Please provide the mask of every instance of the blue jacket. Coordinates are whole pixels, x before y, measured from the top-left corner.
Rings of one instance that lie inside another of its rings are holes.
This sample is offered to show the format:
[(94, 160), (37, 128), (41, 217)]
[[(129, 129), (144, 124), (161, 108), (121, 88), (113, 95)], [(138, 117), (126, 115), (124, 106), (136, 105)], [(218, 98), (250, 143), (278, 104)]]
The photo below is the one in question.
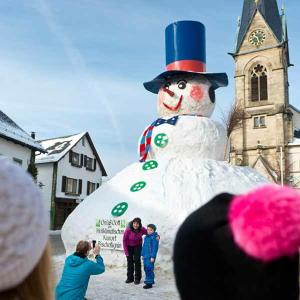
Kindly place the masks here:
[(78, 256), (73, 254), (66, 258), (62, 276), (61, 279), (56, 288), (55, 299), (58, 300), (83, 300), (85, 296), (89, 281), (90, 275), (95, 275), (103, 273), (105, 271), (105, 267), (101, 256), (97, 256), (95, 263), (87, 258), (82, 258)]
[(157, 252), (158, 252), (159, 242), (157, 239), (158, 234), (156, 233), (158, 232), (154, 232), (150, 235), (147, 235), (144, 239), (141, 256), (143, 256), (143, 258), (156, 258)]

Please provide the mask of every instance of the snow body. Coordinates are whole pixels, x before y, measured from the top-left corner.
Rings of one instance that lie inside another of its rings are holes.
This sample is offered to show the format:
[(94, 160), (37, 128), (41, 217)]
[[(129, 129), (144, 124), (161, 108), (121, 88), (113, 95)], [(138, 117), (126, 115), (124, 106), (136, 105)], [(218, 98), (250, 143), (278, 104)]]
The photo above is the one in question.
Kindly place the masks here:
[[(256, 186), (268, 182), (265, 178), (249, 167), (239, 167), (233, 166), (224, 161), (224, 156), (227, 140), (224, 128), (216, 122), (206, 117), (192, 116), (179, 116), (176, 126), (164, 124), (154, 128), (151, 149), (147, 161), (154, 160), (159, 164), (155, 169), (143, 170), (144, 163), (138, 162), (131, 164), (120, 172), (83, 201), (68, 218), (62, 229), (62, 236), (67, 252), (70, 253), (74, 251), (76, 243), (81, 239), (90, 240), (95, 239), (95, 223), (97, 219), (112, 219), (112, 207), (121, 202), (128, 202), (128, 208), (123, 216), (115, 218), (129, 221), (136, 217), (140, 217), (144, 225), (148, 223), (153, 223), (157, 225), (157, 230), (161, 237), (160, 246), (157, 262), (163, 269), (172, 269), (172, 259), (173, 243), (177, 229), (185, 218), (194, 210), (207, 202), (218, 193), (227, 192), (236, 194), (245, 192)], [(127, 262), (123, 251), (102, 250), (106, 265), (122, 266)], [(155, 145), (155, 136), (162, 133), (166, 134), (169, 142), (162, 148)], [(133, 184), (144, 180), (146, 186), (135, 193), (130, 190)]]

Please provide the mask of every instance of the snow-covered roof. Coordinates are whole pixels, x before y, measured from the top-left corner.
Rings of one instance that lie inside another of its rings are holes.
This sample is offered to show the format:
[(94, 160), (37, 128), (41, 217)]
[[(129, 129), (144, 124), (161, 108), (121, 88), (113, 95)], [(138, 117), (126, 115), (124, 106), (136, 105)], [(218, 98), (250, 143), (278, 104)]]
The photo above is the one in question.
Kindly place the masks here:
[(58, 161), (74, 147), (77, 143), (87, 132), (83, 132), (78, 134), (61, 137), (54, 138), (50, 139), (42, 140), (39, 141), (43, 147), (44, 147), (47, 152), (42, 154), (36, 155), (36, 163), (43, 163), (56, 162)]
[(103, 176), (108, 176), (100, 158), (92, 141), (88, 132), (85, 131), (81, 133), (73, 135), (66, 136), (43, 140), (39, 141), (48, 153), (43, 153), (36, 155), (36, 164), (47, 163), (53, 163), (58, 161), (66, 155), (81, 139), (85, 136), (89, 142), (95, 156), (100, 166)]
[(298, 145), (296, 146), (300, 145), (300, 139), (298, 138), (296, 138), (294, 137), (292, 142), (288, 143), (288, 146), (295, 146)]
[(3, 112), (0, 109), (0, 137), (11, 141), (37, 151), (41, 151), (43, 152), (45, 151), (38, 141), (34, 140), (31, 136), (20, 127), (10, 118)]

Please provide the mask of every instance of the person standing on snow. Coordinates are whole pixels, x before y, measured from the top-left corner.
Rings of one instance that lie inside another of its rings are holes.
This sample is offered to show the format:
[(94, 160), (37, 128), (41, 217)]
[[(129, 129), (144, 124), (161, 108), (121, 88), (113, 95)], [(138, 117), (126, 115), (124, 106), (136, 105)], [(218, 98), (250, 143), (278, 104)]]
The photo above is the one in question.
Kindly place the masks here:
[(151, 288), (154, 283), (154, 265), (156, 258), (158, 250), (159, 244), (159, 240), (158, 235), (156, 231), (156, 226), (153, 224), (149, 224), (147, 227), (147, 235), (144, 240), (144, 243), (142, 249), (142, 257), (143, 257), (145, 276), (146, 274), (145, 284), (142, 288), (147, 289)]
[(100, 255), (100, 246), (97, 244), (93, 250), (95, 257), (96, 262), (89, 260), (87, 257), (91, 248), (91, 244), (87, 241), (81, 241), (77, 244), (76, 251), (74, 254), (67, 257), (66, 259), (62, 277), (56, 288), (56, 292), (55, 299), (58, 300), (72, 300), (70, 299), (84, 300), (89, 281), (91, 275), (97, 275), (105, 272), (105, 268), (102, 257)]
[(141, 219), (137, 217), (130, 222), (124, 233), (123, 238), (123, 247), (127, 260), (127, 280), (124, 282), (129, 283), (134, 282), (135, 284), (139, 284), (142, 276), (141, 271), (141, 261), (142, 239), (143, 235), (147, 234), (146, 228), (142, 226)]

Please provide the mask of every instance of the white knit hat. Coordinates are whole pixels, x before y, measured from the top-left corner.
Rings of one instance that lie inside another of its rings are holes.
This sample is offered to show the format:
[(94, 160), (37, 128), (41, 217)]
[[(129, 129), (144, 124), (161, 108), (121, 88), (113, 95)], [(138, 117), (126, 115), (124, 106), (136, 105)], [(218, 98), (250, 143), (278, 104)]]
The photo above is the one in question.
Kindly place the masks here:
[(5, 158), (0, 158), (0, 292), (15, 287), (20, 283), (29, 275), (36, 265), (45, 249), (48, 239), (49, 219), (43, 205), (41, 194), (30, 176), (20, 167)]

